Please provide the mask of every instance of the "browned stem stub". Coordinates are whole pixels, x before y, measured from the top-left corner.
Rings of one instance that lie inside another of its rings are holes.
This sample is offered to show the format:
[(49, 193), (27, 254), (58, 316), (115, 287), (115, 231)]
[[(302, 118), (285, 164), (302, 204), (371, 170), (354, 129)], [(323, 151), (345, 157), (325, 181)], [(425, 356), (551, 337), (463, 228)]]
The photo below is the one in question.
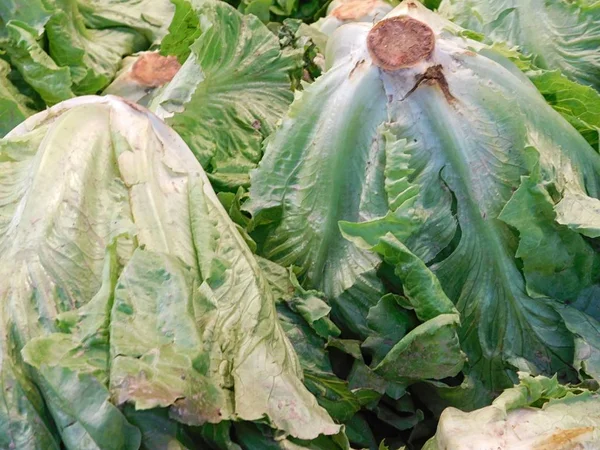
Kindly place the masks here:
[(413, 66), (420, 61), (428, 59), (435, 47), (435, 37), (431, 28), (422, 22), (407, 16), (396, 16), (378, 22), (370, 31), (367, 38), (367, 46), (374, 63), (380, 68), (391, 71)]
[(139, 83), (144, 86), (151, 87), (158, 87), (171, 81), (181, 67), (175, 56), (163, 56), (154, 52), (146, 52), (140, 56), (138, 60), (133, 64), (131, 76)]

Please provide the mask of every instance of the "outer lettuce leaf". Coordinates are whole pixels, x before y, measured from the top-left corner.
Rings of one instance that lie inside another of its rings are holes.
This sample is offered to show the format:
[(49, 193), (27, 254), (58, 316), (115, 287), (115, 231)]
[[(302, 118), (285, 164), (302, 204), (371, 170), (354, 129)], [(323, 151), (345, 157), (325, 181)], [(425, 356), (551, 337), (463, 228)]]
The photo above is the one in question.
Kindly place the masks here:
[[(301, 55), (285, 55), (281, 52), (277, 38), (255, 16), (244, 16), (222, 2), (197, 0), (186, 14), (196, 14), (202, 33), (189, 48), (191, 53), (178, 74), (154, 99), (150, 107), (183, 137), (217, 186), (229, 190), (248, 184), (248, 172), (260, 161), (262, 140), (274, 130), (276, 124), (292, 100), (288, 71), (298, 64)], [(175, 27), (166, 39), (169, 45), (163, 51), (175, 52), (178, 58), (189, 51), (185, 46), (189, 26), (183, 21), (181, 27)]]
[[(218, 200), (198, 162), (183, 141), (158, 118), (115, 97), (79, 97), (31, 118), (0, 141), (0, 185), (6, 186), (0, 212), (0, 294), (3, 328), (11, 331), (2, 340), (2, 376), (5, 384), (15, 387), (3, 395), (0, 421), (8, 447), (29, 438), (32, 448), (59, 448), (55, 427), (67, 448), (138, 448), (140, 435), (112, 402), (132, 404), (138, 409), (168, 408), (170, 417), (186, 424), (217, 423), (223, 420), (263, 420), (282, 432), (305, 440), (340, 431), (302, 384), (302, 373), (296, 356), (277, 319), (273, 295), (259, 265)], [(18, 427), (31, 432), (15, 434), (8, 431)]]
[(205, 443), (200, 441), (197, 436), (192, 434), (185, 426), (170, 419), (167, 410), (143, 410), (137, 411), (134, 407), (128, 406), (124, 408), (124, 413), (128, 420), (141, 431), (145, 450), (161, 450), (165, 449), (174, 450), (199, 450), (207, 447), (202, 447)]
[(599, 151), (600, 107), (600, 93), (593, 88), (579, 83), (570, 79), (558, 70), (546, 70), (538, 68), (532, 62), (533, 57), (528, 57), (519, 52), (516, 48), (509, 48), (505, 44), (495, 43), (493, 47), (494, 51), (501, 53), (513, 61), (537, 88), (549, 104), (567, 120), (595, 148)]
[(23, 22), (17, 21), (11, 21), (6, 26), (8, 37), (4, 45), (13, 66), (17, 68), (25, 81), (38, 93), (45, 103), (51, 105), (73, 97), (71, 75), (68, 67), (59, 67), (44, 50), (37, 40), (38, 34), (37, 30)]
[(309, 441), (290, 438), (286, 439), (281, 439), (273, 434), (271, 430), (245, 423), (240, 423), (235, 426), (235, 431), (242, 449), (247, 450), (350, 450), (348, 441), (345, 435), (341, 433), (333, 436), (319, 436), (317, 439)]
[(581, 0), (572, 1), (554, 0), (533, 0), (525, 2), (514, 0), (499, 0), (491, 2), (486, 0), (443, 0), (439, 9), (440, 13), (459, 25), (484, 34), (488, 39), (519, 46), (523, 52), (532, 56), (534, 64), (542, 69), (559, 70), (570, 79), (599, 90), (600, 86), (600, 55), (595, 51), (600, 43), (600, 4)]
[[(567, 301), (575, 299), (583, 286), (590, 286), (597, 280), (600, 272), (600, 260), (598, 255), (580, 234), (561, 224), (554, 207), (554, 203), (542, 178), (537, 150), (530, 148), (529, 150), (536, 161), (530, 175), (521, 177), (521, 183), (499, 215), (499, 219), (514, 227), (519, 232), (520, 240), (515, 256), (523, 260), (523, 271), (529, 294), (535, 297), (545, 296)], [(551, 260), (547, 255), (553, 255)]]
[(200, 27), (199, 17), (194, 11), (194, 6), (187, 0), (172, 0), (175, 7), (174, 16), (168, 29), (168, 33), (162, 41), (160, 45), (160, 51), (163, 56), (175, 56), (182, 65), (191, 53), (190, 47), (200, 35), (202, 31)]
[(557, 71), (530, 70), (525, 72), (528, 77), (542, 94), (550, 105), (568, 120), (586, 139), (595, 149), (600, 150), (599, 134), (600, 130), (600, 93), (592, 88), (573, 82)]
[(576, 336), (575, 341), (575, 367), (582, 372), (582, 379), (588, 376), (600, 382), (600, 323), (592, 317), (572, 307), (566, 307), (562, 306), (557, 308), (564, 320), (568, 329)]
[[(376, 69), (358, 67), (355, 71), (350, 64), (341, 64), (325, 74), (298, 96), (279, 129), (269, 138), (259, 168), (251, 174), (250, 200), (244, 206), (253, 216), (256, 223), (272, 223), (262, 248), (263, 256), (285, 266), (295, 264), (311, 287), (317, 288), (333, 299), (334, 316), (347, 328), (364, 337), (367, 333), (366, 316), (370, 307), (377, 303), (384, 289), (374, 273), (381, 260), (367, 251), (361, 250), (343, 238), (338, 228), (338, 221), (368, 220), (385, 214), (387, 206), (383, 193), (383, 175), (381, 171), (383, 152), (378, 126), (386, 117), (385, 94)], [(354, 286), (354, 292), (346, 292)]]
[(152, 43), (164, 35), (174, 9), (168, 0), (161, 0), (150, 3), (131, 0), (125, 2), (108, 0), (55, 0), (40, 3), (17, 0), (0, 8), (0, 20), (6, 24), (0, 44), (7, 52), (12, 64), (19, 70), (23, 77), (40, 95), (47, 104), (51, 105), (76, 95), (97, 93), (109, 84), (117, 71), (123, 56), (145, 49)]
[[(138, 448), (140, 435), (107, 400), (110, 394), (101, 381), (89, 374), (98, 366), (65, 351), (64, 366), (56, 367), (60, 347), (42, 346), (49, 363), (45, 378), (22, 362), (20, 351), (32, 339), (58, 331), (55, 321), (59, 314), (81, 307), (94, 297), (99, 301), (107, 301), (106, 284), (111, 282), (108, 245), (128, 228), (127, 191), (118, 176), (114, 153), (99, 149), (110, 148), (110, 134), (105, 133), (110, 121), (105, 107), (87, 103), (84, 98), (79, 107), (65, 112), (59, 108), (39, 114), (29, 119), (0, 142), (0, 185), (4, 186), (0, 212), (0, 299), (2, 306), (2, 328), (10, 332), (3, 334), (1, 368), (4, 385), (13, 387), (10, 392), (4, 390), (0, 423), (7, 448), (60, 448), (56, 429), (70, 448), (94, 448), (103, 444), (104, 432), (117, 433), (110, 439), (117, 448)], [(76, 401), (73, 395), (89, 397), (87, 402)], [(28, 433), (14, 433), (19, 428), (32, 431)], [(64, 386), (63, 390), (55, 391), (55, 386)], [(93, 147), (84, 146), (81, 142), (89, 142)], [(106, 431), (101, 428), (110, 424)]]
[(328, 4), (328, 0), (236, 0), (228, 0), (226, 1), (236, 7), (245, 14), (253, 14), (260, 18), (264, 23), (269, 22), (270, 18), (275, 21), (280, 21), (285, 18), (289, 17), (303, 20), (307, 22), (311, 22), (316, 18), (324, 14), (326, 5)]
[[(422, 323), (400, 338), (380, 361), (376, 360), (373, 369), (375, 373), (390, 381), (404, 383), (427, 379), (440, 379), (455, 376), (460, 372), (465, 361), (465, 356), (461, 350), (457, 333), (460, 322), (458, 312), (443, 291), (438, 280), (425, 264), (389, 233), (381, 239), (372, 249), (384, 257), (385, 261), (395, 267), (395, 272), (403, 283), (406, 300), (402, 302), (407, 309), (412, 309)], [(369, 247), (368, 243), (357, 240), (359, 245)], [(346, 223), (342, 223), (341, 227), (344, 232)], [(374, 311), (372, 307), (369, 314)]]
[[(13, 20), (29, 24), (40, 36), (43, 31), (43, 28), (50, 16), (50, 11), (44, 0), (33, 0), (29, 1), (25, 4), (22, 0), (5, 0), (0, 5), (0, 22), (8, 23), (9, 21)], [(0, 37), (4, 37), (5, 31), (0, 29)]]
[(31, 99), (19, 92), (17, 88), (8, 78), (11, 69), (8, 63), (0, 59), (0, 137), (2, 137), (29, 116), (35, 112), (32, 103)]
[(73, 85), (72, 90), (75, 95), (95, 94), (109, 84), (117, 71), (122, 58), (126, 55), (145, 49), (147, 41), (135, 31), (122, 28), (95, 30), (86, 28), (84, 21), (77, 8), (77, 2), (73, 0), (55, 0), (54, 11), (45, 26), (45, 30), (49, 45), (49, 55), (58, 66), (69, 68)]
[(259, 257), (258, 261), (267, 277), (278, 301), (277, 312), (283, 328), (298, 355), (304, 374), (304, 383), (335, 420), (346, 423), (362, 406), (358, 398), (350, 390), (347, 382), (338, 378), (334, 373), (330, 361), (330, 356), (326, 348), (328, 341), (340, 334), (340, 330), (332, 323), (328, 316), (330, 307), (320, 298), (321, 294), (316, 291), (306, 291), (298, 283), (293, 272), (265, 259)]
[[(597, 236), (600, 158), (578, 132), (543, 100), (542, 96), (514, 64), (498, 50), (467, 38), (460, 28), (409, 0), (387, 16), (409, 16), (427, 24), (436, 36), (436, 48), (429, 59), (396, 71), (382, 71), (373, 63), (365, 44), (370, 25), (348, 23), (328, 40), (327, 71), (292, 106), (280, 129), (268, 140), (264, 160), (253, 175), (248, 208), (257, 223), (266, 223), (264, 244), (258, 248), (267, 257), (302, 268), (307, 287), (317, 287), (334, 299), (333, 312), (338, 308), (336, 297), (379, 264), (372, 255), (343, 240), (336, 227), (341, 219), (345, 236), (375, 246), (390, 233), (418, 260), (429, 267), (442, 293), (454, 303), (460, 314), (460, 343), (469, 360), (463, 371), (471, 379), (477, 404), (484, 404), (515, 381), (518, 369), (575, 379), (574, 335), (556, 309), (564, 301), (574, 301), (581, 291), (598, 282), (597, 258), (589, 242), (576, 235)], [(372, 302), (351, 315), (332, 317), (368, 337), (367, 311), (380, 299), (371, 295), (361, 300)], [(527, 183), (539, 183), (548, 194), (538, 198)], [(570, 269), (553, 277), (553, 270)], [(334, 114), (329, 105), (345, 113)]]
[(124, 27), (135, 31), (144, 36), (149, 43), (158, 45), (166, 34), (174, 13), (174, 4), (169, 0), (83, 0), (79, 0), (78, 8), (88, 28), (97, 29), (104, 29), (116, 27)]
[(528, 449), (551, 448), (594, 448), (600, 444), (600, 435), (598, 428), (600, 417), (600, 397), (592, 392), (574, 387), (561, 386), (556, 378), (534, 377), (528, 374), (521, 374), (520, 384), (503, 392), (490, 406), (468, 413), (452, 408), (445, 410), (441, 417), (436, 436), (425, 445), (424, 449), (431, 450), (458, 448), (467, 450), (471, 449), (490, 448), (505, 450), (516, 448)]

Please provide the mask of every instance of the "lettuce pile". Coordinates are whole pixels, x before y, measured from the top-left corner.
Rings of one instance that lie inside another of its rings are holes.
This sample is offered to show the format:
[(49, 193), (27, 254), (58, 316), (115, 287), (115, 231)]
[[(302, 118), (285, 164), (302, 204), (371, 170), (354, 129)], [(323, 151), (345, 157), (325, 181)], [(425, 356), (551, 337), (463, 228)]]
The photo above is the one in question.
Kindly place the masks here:
[(13, 0), (0, 4), (0, 242), (0, 449), (280, 450), (594, 448), (600, 445), (600, 182), (597, 26), (600, 9), (591, 2), (446, 0), (422, 3), (406, 0), (396, 6), (377, 0), (288, 2), (255, 0), (230, 4), (217, 0)]

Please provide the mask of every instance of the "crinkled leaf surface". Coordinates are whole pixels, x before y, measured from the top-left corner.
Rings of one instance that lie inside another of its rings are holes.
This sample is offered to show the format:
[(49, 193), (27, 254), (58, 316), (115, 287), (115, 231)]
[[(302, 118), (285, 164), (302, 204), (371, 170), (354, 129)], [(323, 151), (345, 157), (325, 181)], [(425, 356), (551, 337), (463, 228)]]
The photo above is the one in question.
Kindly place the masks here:
[[(21, 0), (5, 0), (0, 5), (0, 20), (5, 24), (12, 20), (23, 22), (28, 24), (37, 31), (37, 35), (41, 35), (44, 26), (50, 16), (50, 11), (43, 0), (32, 0), (25, 3)], [(3, 29), (0, 33), (2, 37), (6, 34)]]
[[(138, 448), (140, 435), (114, 404), (127, 403), (139, 409), (168, 408), (172, 419), (191, 425), (226, 420), (262, 420), (286, 434), (306, 439), (340, 431), (302, 383), (302, 373), (295, 353), (277, 319), (274, 298), (264, 274), (216, 196), (198, 162), (183, 141), (158, 118), (115, 97), (79, 97), (30, 118), (0, 142), (0, 247), (2, 327), (10, 332), (3, 335), (1, 359), (3, 383), (14, 387), (3, 393), (0, 424), (7, 447), (31, 440), (33, 448), (58, 448), (59, 436), (68, 448)], [(22, 347), (26, 365), (19, 355)], [(20, 428), (30, 432), (9, 432)]]
[(129, 0), (125, 1), (103, 0), (56, 0), (39, 3), (22, 0), (15, 0), (0, 8), (0, 19), (6, 24), (1, 34), (3, 38), (0, 46), (7, 52), (11, 62), (20, 72), (25, 80), (36, 90), (47, 104), (52, 105), (77, 95), (97, 93), (109, 84), (117, 71), (123, 57), (146, 48), (164, 35), (173, 13), (173, 7), (168, 0), (150, 1)]
[[(554, 308), (565, 300), (575, 300), (579, 292), (597, 281), (597, 259), (589, 243), (576, 234), (597, 237), (600, 157), (573, 127), (546, 103), (543, 97), (511, 61), (492, 48), (464, 36), (460, 28), (412, 1), (404, 2), (387, 17), (407, 15), (425, 23), (434, 31), (437, 46), (429, 59), (403, 70), (380, 71), (367, 52), (365, 38), (371, 26), (357, 23), (342, 27), (329, 40), (326, 66), (330, 69), (296, 100), (281, 127), (268, 141), (262, 165), (253, 173), (249, 209), (256, 223), (266, 223), (267, 237), (259, 252), (283, 264), (302, 267), (306, 285), (319, 288), (333, 299), (350, 286), (360, 286), (360, 278), (379, 264), (372, 254), (344, 240), (337, 227), (342, 220), (345, 236), (374, 246), (390, 232), (422, 264), (428, 265), (439, 291), (455, 304), (460, 314), (460, 343), (469, 360), (464, 371), (474, 378), (480, 402), (484, 404), (516, 380), (516, 368), (574, 378), (574, 335)], [(548, 192), (539, 202), (519, 188), (538, 173), (539, 182)], [(367, 311), (380, 299), (364, 295), (361, 300), (373, 299), (354, 315), (362, 318), (368, 336)], [(519, 257), (535, 247), (524, 268)], [(536, 242), (536, 226), (547, 241)], [(362, 319), (348, 320), (358, 330)], [(570, 270), (553, 278), (553, 271)], [(332, 304), (335, 319), (337, 299)]]
[(600, 93), (591, 87), (579, 84), (570, 80), (565, 76), (556, 71), (547, 71), (533, 70), (525, 72), (528, 77), (542, 94), (550, 105), (568, 120), (586, 139), (595, 149), (600, 150), (599, 134), (600, 130)]
[(72, 87), (74, 95), (94, 94), (108, 85), (117, 71), (122, 58), (126, 55), (145, 49), (148, 41), (135, 31), (124, 28), (109, 28), (100, 30), (88, 29), (79, 11), (75, 0), (57, 0), (52, 15), (46, 24), (45, 30), (49, 45), (49, 55), (59, 67), (68, 67), (71, 75)]
[[(376, 68), (360, 68), (354, 71), (350, 64), (341, 64), (329, 71), (306, 89), (295, 101), (279, 129), (269, 138), (259, 168), (251, 174), (250, 200), (245, 206), (257, 223), (274, 222), (261, 251), (264, 256), (285, 266), (292, 264), (299, 267), (304, 278), (309, 284), (334, 299), (334, 316), (341, 318), (344, 325), (363, 335), (367, 334), (366, 317), (369, 307), (377, 303), (383, 291), (381, 284), (374, 275), (380, 259), (376, 256), (358, 248), (342, 237), (338, 227), (339, 220), (355, 221), (371, 219), (387, 213), (387, 204), (384, 192), (382, 168), (382, 145), (377, 128), (386, 118), (385, 94)], [(347, 293), (354, 285), (356, 301), (351, 293)]]
[(186, 0), (174, 0), (175, 10), (173, 18), (169, 26), (167, 34), (160, 44), (160, 51), (163, 56), (171, 55), (176, 56), (179, 62), (183, 64), (191, 52), (190, 46), (194, 43), (201, 33), (199, 18), (195, 12), (192, 3)]
[(25, 81), (38, 93), (45, 103), (51, 105), (73, 97), (71, 73), (67, 67), (60, 67), (44, 50), (37, 40), (38, 34), (36, 29), (23, 22), (17, 21), (11, 21), (6, 26), (8, 38), (3, 45), (10, 57), (11, 64), (18, 69)]
[(175, 9), (173, 3), (169, 0), (79, 0), (78, 8), (81, 13), (88, 28), (97, 29), (105, 29), (115, 27), (123, 27), (134, 30), (145, 37), (150, 44), (159, 44), (167, 32)]
[[(195, 154), (218, 188), (234, 189), (239, 186), (248, 184), (248, 171), (256, 165), (262, 156), (261, 145), (264, 138), (270, 134), (292, 100), (288, 71), (296, 65), (301, 55), (285, 55), (281, 52), (277, 38), (254, 16), (244, 16), (222, 1), (192, 1), (193, 13), (197, 15), (201, 34), (190, 47), (191, 53), (178, 74), (153, 100), (150, 109), (154, 111), (179, 133)], [(179, 46), (173, 49), (180, 57), (180, 52), (186, 49)], [(169, 34), (177, 41), (178, 29)], [(182, 17), (182, 26), (187, 23)]]
[(507, 390), (489, 406), (469, 413), (465, 413), (454, 408), (449, 408), (442, 414), (435, 438), (428, 442), (424, 448), (428, 450), (438, 450), (450, 448), (458, 448), (467, 450), (491, 447), (500, 450), (519, 448), (527, 449), (572, 447), (595, 448), (600, 442), (600, 435), (598, 428), (600, 417), (600, 396), (587, 390), (561, 386), (555, 378), (551, 379), (522, 374), (520, 384)]
[[(384, 257), (385, 261), (394, 266), (396, 273), (403, 283), (407, 309), (413, 309), (417, 317), (424, 322), (399, 338), (383, 357), (374, 361), (374, 372), (388, 380), (398, 382), (426, 379), (440, 379), (457, 375), (461, 370), (465, 361), (465, 356), (461, 350), (458, 338), (459, 317), (458, 312), (443, 291), (438, 280), (425, 264), (389, 233), (381, 239), (372, 249)], [(358, 244), (363, 247), (369, 244), (359, 241)], [(341, 223), (341, 230), (345, 230), (345, 223)]]
[(600, 56), (596, 50), (600, 42), (600, 4), (583, 0), (570, 1), (556, 0), (531, 0), (523, 2), (515, 0), (443, 0), (439, 9), (440, 13), (462, 27), (482, 33), (489, 39), (519, 46), (524, 53), (531, 55), (536, 66), (545, 69), (558, 69), (570, 79), (595, 88), (600, 89)]
[[(109, 243), (126, 229), (129, 219), (126, 189), (119, 177), (115, 156), (110, 150), (109, 115), (106, 107), (81, 101), (76, 109), (59, 108), (33, 116), (0, 142), (0, 184), (3, 188), (0, 212), (0, 299), (2, 306), (2, 329), (9, 330), (2, 338), (2, 378), (5, 386), (13, 386), (10, 392), (3, 390), (1, 421), (7, 447), (40, 448), (59, 448), (58, 432), (50, 434), (48, 430), (59, 430), (64, 443), (77, 449), (81, 443), (92, 448), (101, 445), (106, 432), (114, 433), (112, 448), (137, 448), (140, 435), (108, 401), (109, 392), (99, 379), (89, 374), (99, 366), (61, 350), (72, 345), (73, 339), (52, 338), (57, 345), (33, 344), (44, 351), (27, 359), (45, 355), (49, 364), (40, 367), (45, 374), (33, 373), (20, 357), (20, 350), (32, 339), (58, 331), (56, 321), (59, 314), (84, 306), (93, 298), (106, 302), (111, 296), (101, 289), (112, 278), (105, 268)], [(32, 430), (31, 434), (10, 432), (21, 427)], [(75, 401), (80, 395), (89, 396), (88, 402)], [(66, 356), (57, 360), (57, 352)], [(65, 366), (55, 365), (62, 359)], [(102, 426), (111, 423), (105, 432)], [(26, 446), (21, 439), (30, 440)]]

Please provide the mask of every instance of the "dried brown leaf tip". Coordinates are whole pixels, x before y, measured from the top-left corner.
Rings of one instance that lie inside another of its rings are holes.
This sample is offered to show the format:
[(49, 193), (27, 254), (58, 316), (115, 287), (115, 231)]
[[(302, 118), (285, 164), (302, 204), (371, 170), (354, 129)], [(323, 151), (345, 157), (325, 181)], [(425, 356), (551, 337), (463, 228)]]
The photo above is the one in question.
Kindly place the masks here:
[(429, 58), (435, 47), (435, 37), (431, 28), (422, 22), (407, 16), (397, 16), (378, 22), (370, 31), (367, 38), (367, 46), (374, 63), (380, 68), (391, 71), (409, 67)]
[(131, 77), (140, 84), (149, 87), (159, 87), (171, 81), (180, 68), (180, 64), (175, 56), (163, 56), (157, 53), (149, 52), (141, 55), (132, 67)]

